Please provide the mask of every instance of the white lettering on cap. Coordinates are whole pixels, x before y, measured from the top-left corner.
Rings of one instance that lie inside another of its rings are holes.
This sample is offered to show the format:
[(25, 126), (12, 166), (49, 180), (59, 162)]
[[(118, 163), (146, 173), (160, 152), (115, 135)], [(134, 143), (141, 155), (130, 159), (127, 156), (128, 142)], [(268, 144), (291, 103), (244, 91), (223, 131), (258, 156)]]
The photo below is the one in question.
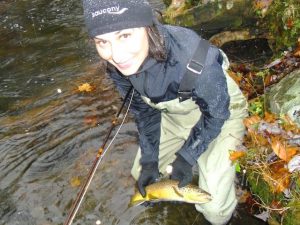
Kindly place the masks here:
[(120, 5), (111, 7), (98, 10), (94, 12), (92, 12), (92, 18), (93, 18), (100, 15), (105, 14), (123, 14), (126, 10), (127, 12), (128, 8), (122, 8), (121, 11), (119, 6)]

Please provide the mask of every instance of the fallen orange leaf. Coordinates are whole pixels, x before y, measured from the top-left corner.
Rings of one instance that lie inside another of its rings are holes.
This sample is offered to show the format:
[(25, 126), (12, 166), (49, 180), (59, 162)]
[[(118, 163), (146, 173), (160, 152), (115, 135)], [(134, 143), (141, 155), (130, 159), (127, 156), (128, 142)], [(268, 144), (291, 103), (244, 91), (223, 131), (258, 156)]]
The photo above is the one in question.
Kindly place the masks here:
[(270, 86), (268, 85), (272, 84), (272, 79), (273, 75), (269, 74), (265, 76), (264, 83), (265, 86)]
[(264, 119), (267, 123), (271, 123), (275, 122), (276, 118), (275, 114), (267, 112), (266, 110), (264, 113)]
[(294, 22), (292, 18), (288, 18), (286, 22), (286, 26), (291, 29), (294, 25)]
[(273, 1), (274, 0), (258, 0), (254, 1), (254, 5), (253, 3), (255, 9), (257, 10), (261, 10), (269, 7)]
[(274, 193), (278, 193), (282, 192), (289, 187), (290, 183), (290, 179), (291, 175), (286, 168), (283, 167), (284, 164), (281, 165), (283, 166), (276, 166), (275, 165), (276, 169), (272, 168), (272, 166), (270, 166), (270, 170), (267, 170), (262, 173), (263, 177), (263, 179), (267, 182), (270, 187), (272, 192)]
[(269, 143), (267, 139), (263, 136), (261, 134), (253, 133), (251, 136), (254, 143), (258, 146), (265, 146), (269, 145)]
[(243, 122), (244, 124), (247, 128), (252, 130), (253, 129), (253, 125), (254, 125), (260, 122), (261, 120), (261, 118), (257, 115), (253, 115), (253, 116), (245, 118)]
[(280, 141), (280, 137), (276, 136), (277, 137), (271, 137), (271, 145), (274, 152), (279, 158), (287, 162), (297, 153), (297, 147), (290, 147), (286, 146), (286, 145), (281, 139)]
[(95, 126), (97, 125), (98, 121), (98, 119), (96, 115), (92, 115), (94, 116), (87, 116), (84, 118), (84, 122), (86, 125)]
[(300, 130), (296, 124), (292, 121), (288, 115), (285, 115), (283, 119), (284, 121), (283, 125), (281, 126), (287, 131), (291, 131), (296, 134), (298, 134), (296, 133), (300, 134)]
[(299, 57), (300, 57), (300, 48), (299, 48), (294, 52), (294, 56)]
[(238, 84), (240, 85), (240, 83), (242, 79), (242, 77), (237, 75), (238, 74), (232, 71), (228, 71), (228, 73), (233, 80)]
[(283, 214), (285, 212), (285, 208), (283, 206), (282, 202), (277, 200), (273, 200), (270, 204), (270, 208), (276, 210), (279, 214)]
[(229, 155), (230, 153), (229, 159), (232, 161), (234, 161), (244, 156), (245, 154), (245, 152), (243, 151), (230, 151)]

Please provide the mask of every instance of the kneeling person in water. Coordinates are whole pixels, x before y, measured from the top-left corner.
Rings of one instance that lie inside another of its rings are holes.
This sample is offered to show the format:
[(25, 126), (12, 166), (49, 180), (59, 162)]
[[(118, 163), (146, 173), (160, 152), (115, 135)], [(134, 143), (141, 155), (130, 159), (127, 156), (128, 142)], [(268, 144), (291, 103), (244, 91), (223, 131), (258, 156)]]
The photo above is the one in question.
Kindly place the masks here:
[(205, 215), (207, 220), (216, 225), (227, 224), (237, 204), (234, 185), (235, 170), (229, 159), (229, 149), (235, 149), (242, 139), (244, 134), (243, 120), (247, 115), (247, 102), (236, 83), (229, 76), (226, 71), (229, 65), (226, 55), (219, 49), (207, 43), (192, 30), (180, 27), (160, 24), (154, 17), (152, 8), (146, 0), (83, 0), (85, 21), (89, 35), (93, 38), (101, 60), (106, 62), (108, 74), (123, 97), (133, 85), (134, 95), (130, 108), (135, 118), (139, 135), (139, 141), (140, 147), (133, 163), (132, 175), (137, 181), (138, 187), (142, 196), (146, 196), (145, 187), (155, 182), (160, 172), (164, 173), (168, 165), (172, 163), (173, 169), (170, 178), (178, 181), (178, 187), (184, 187), (192, 181), (192, 169), (194, 165), (199, 171), (199, 187), (211, 194), (213, 200), (202, 204), (195, 204), (197, 210)]

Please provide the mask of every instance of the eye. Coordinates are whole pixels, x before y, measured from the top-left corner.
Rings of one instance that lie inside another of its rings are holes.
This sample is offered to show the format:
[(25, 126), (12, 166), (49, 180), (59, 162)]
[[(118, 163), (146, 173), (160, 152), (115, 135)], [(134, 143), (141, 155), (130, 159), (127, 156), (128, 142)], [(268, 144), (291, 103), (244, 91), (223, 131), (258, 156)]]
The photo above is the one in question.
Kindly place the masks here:
[(126, 39), (130, 37), (132, 35), (128, 33), (124, 33), (120, 35), (120, 39)]
[(106, 46), (108, 43), (108, 41), (100, 39), (93, 39), (95, 40), (95, 44), (99, 46)]

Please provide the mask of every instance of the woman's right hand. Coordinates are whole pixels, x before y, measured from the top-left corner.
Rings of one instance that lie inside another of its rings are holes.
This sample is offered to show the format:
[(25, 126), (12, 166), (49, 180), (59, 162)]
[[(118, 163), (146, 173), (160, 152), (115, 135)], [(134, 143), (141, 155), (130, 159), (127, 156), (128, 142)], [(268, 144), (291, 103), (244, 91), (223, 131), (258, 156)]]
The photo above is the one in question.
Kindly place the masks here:
[(138, 189), (142, 196), (145, 197), (146, 195), (145, 187), (157, 181), (157, 180), (159, 176), (158, 163), (156, 162), (149, 162), (151, 163), (146, 163), (142, 165), (142, 169), (139, 177), (137, 183)]

